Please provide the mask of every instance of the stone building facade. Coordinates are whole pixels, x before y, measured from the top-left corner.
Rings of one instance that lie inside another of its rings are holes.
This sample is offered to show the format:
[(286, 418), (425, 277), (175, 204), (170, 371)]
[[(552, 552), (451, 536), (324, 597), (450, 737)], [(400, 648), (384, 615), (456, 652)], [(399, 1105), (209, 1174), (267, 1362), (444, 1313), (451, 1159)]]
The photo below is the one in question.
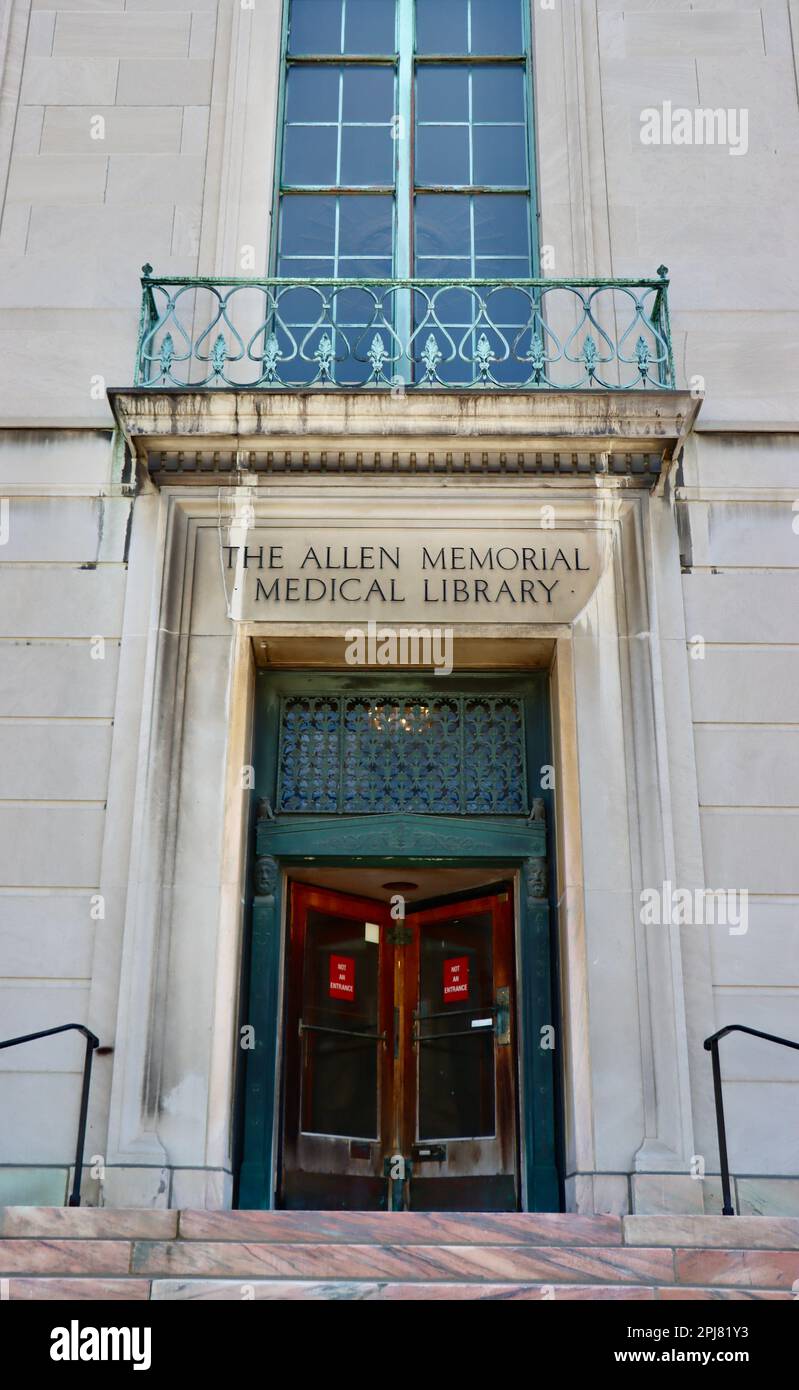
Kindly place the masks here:
[[(511, 1205), (589, 1212), (720, 1211), (722, 1201), (708, 1036), (729, 1024), (799, 1038), (799, 442), (797, 274), (792, 233), (799, 222), (796, 0), (558, 1), (523, 6), (533, 236), (532, 271), (562, 283), (561, 349), (576, 322), (568, 378), (502, 379), (503, 329), (471, 320), (474, 381), (446, 375), (447, 335), (429, 329), (443, 359), (425, 382), (421, 348), (398, 364), (384, 313), (375, 378), (373, 322), (354, 384), (311, 335), (299, 383), (266, 290), (220, 319), (211, 284), (275, 276), (288, 71), (281, 0), (10, 0), (0, 21), (0, 292), (2, 299), (0, 630), (0, 1033), (6, 1038), (77, 1021), (99, 1036), (90, 1101), (83, 1200), (113, 1206), (264, 1206), (284, 1199), (286, 1099), (299, 1083), (289, 1044), (291, 882), (388, 904), (388, 882), (412, 880), (418, 900), (459, 902), (499, 883), (511, 901), (514, 1103)], [(370, 816), (297, 818), (275, 801), (269, 699), (367, 694), (421, 690), (419, 670), (347, 663), (347, 632), (370, 621), (447, 629), (455, 668), (439, 685), (462, 700), (535, 688), (548, 726), (515, 812), (481, 822), (374, 802)], [(799, 1213), (799, 1069), (795, 1052), (738, 1033), (720, 1045), (734, 1202), (741, 1213)], [(68, 1191), (84, 1046), (70, 1035), (0, 1052), (0, 1202), (61, 1203)], [(626, 340), (622, 288), (588, 319), (569, 288), (623, 280), (648, 308)], [(410, 145), (412, 63), (397, 40), (394, 145)], [(728, 115), (713, 141), (674, 137), (680, 109)], [(394, 246), (394, 310), (417, 274), (401, 235)], [(355, 1126), (350, 1178), (395, 1149), (367, 1157)], [(343, 30), (337, 73), (364, 62)], [(504, 277), (473, 250), (467, 279)], [(670, 334), (676, 375), (650, 365)], [(369, 278), (355, 255), (341, 274)], [(352, 568), (361, 587), (333, 591)]]

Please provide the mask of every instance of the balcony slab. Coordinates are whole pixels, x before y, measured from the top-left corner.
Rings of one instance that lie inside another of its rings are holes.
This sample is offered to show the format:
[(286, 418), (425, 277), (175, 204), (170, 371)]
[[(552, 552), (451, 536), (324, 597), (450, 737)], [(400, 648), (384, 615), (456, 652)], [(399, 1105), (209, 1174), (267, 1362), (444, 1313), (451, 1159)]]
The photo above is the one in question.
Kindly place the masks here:
[(264, 390), (120, 388), (108, 391), (115, 417), (138, 460), (156, 478), (206, 479), (210, 475), (239, 472), (514, 473), (628, 477), (652, 487), (676, 456), (693, 425), (701, 402), (688, 392), (643, 390), (613, 392), (594, 390), (522, 392), (486, 391), (458, 392), (420, 388), (400, 394), (372, 390), (344, 391), (337, 388), (304, 391)]

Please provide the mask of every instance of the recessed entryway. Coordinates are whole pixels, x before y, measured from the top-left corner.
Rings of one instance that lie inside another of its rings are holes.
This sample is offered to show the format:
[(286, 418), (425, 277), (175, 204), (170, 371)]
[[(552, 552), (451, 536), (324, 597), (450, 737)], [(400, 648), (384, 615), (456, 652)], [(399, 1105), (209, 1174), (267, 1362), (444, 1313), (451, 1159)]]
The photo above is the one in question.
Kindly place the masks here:
[(254, 867), (247, 1017), (255, 1033), (243, 1085), (244, 1130), (238, 1203), (315, 1209), (558, 1210), (562, 1201), (556, 1121), (556, 1056), (558, 1002), (548, 867), (555, 850), (547, 831), (548, 791), (540, 775), (550, 764), (547, 674), (462, 672), (445, 681), (425, 673), (266, 671), (256, 673)]

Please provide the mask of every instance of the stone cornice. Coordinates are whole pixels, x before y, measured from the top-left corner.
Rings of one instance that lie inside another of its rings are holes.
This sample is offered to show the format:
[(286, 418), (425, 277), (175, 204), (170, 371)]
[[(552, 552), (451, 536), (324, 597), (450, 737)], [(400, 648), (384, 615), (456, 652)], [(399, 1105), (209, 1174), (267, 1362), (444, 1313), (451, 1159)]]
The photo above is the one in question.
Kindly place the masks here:
[(140, 461), (156, 479), (184, 477), (186, 481), (242, 471), (272, 473), (512, 473), (568, 476), (621, 475), (653, 485), (692, 427), (700, 402), (688, 393), (671, 391), (477, 392), (418, 390), (399, 395), (362, 391), (157, 390), (140, 388), (108, 391), (117, 421)]

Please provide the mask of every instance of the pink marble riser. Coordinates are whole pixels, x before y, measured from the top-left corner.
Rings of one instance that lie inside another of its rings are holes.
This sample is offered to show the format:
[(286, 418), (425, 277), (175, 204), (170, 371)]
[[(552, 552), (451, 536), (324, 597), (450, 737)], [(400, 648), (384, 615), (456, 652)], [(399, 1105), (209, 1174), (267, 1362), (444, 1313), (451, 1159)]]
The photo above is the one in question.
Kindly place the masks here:
[(778, 1301), (793, 1301), (794, 1295), (788, 1292), (770, 1289), (705, 1288), (682, 1286), (680, 1287), (664, 1287), (658, 1290), (658, 1298), (663, 1301), (686, 1301), (701, 1300), (736, 1301), (755, 1300)]
[(675, 1255), (676, 1283), (703, 1286), (757, 1287), (790, 1290), (799, 1278), (799, 1251), (719, 1250), (676, 1250)]
[(228, 1241), (275, 1243), (429, 1245), (434, 1244), (478, 1246), (482, 1245), (611, 1246), (622, 1243), (622, 1227), (619, 1218), (611, 1216), (582, 1217), (569, 1214), (541, 1214), (521, 1213), (457, 1214), (275, 1211), (213, 1211), (181, 1211), (178, 1230), (181, 1240)]
[(135, 1239), (169, 1240), (176, 1237), (178, 1228), (178, 1211), (83, 1207), (79, 1208), (57, 1207), (18, 1207), (0, 1207), (0, 1238)]
[(653, 1247), (658, 1246), (682, 1247), (687, 1246), (713, 1247), (731, 1249), (752, 1249), (799, 1250), (799, 1219), (750, 1216), (738, 1217), (712, 1216), (657, 1216), (636, 1215), (623, 1217), (623, 1239), (625, 1245)]
[(456, 1283), (438, 1282), (395, 1283), (352, 1281), (327, 1282), (276, 1280), (243, 1282), (235, 1280), (165, 1280), (51, 1277), (12, 1278), (8, 1282), (9, 1301), (237, 1301), (612, 1301), (743, 1301), (748, 1300), (793, 1301), (793, 1293), (766, 1289), (706, 1288), (627, 1285), (532, 1283)]
[(60, 1239), (54, 1240), (16, 1238), (0, 1240), (0, 1276), (49, 1274), (57, 1276), (76, 1275), (126, 1275), (130, 1273), (131, 1245), (130, 1241), (109, 1241)]
[(527, 1282), (665, 1283), (673, 1280), (673, 1252), (665, 1250), (515, 1246), (468, 1246), (280, 1245), (184, 1241), (174, 1243), (144, 1242), (135, 1244), (131, 1272), (143, 1276), (190, 1277), (278, 1278), (320, 1280), (341, 1280)]
[(160, 1210), (97, 1208), (0, 1207), (0, 1239), (153, 1240), (229, 1241), (280, 1244), (500, 1245), (571, 1246), (711, 1247), (733, 1249), (799, 1249), (799, 1217), (646, 1216), (581, 1216), (569, 1214), (454, 1214)]
[(388, 1283), (356, 1281), (327, 1282), (257, 1281), (245, 1285), (230, 1281), (168, 1281), (154, 1280), (152, 1286), (152, 1301), (435, 1301), (462, 1300), (499, 1301), (652, 1301), (658, 1292), (652, 1286), (596, 1285), (556, 1286), (544, 1283), (490, 1284), (407, 1282)]
[(140, 1279), (29, 1277), (25, 1278), (13, 1278), (9, 1280), (9, 1299), (14, 1301), (149, 1301), (151, 1294), (149, 1281)]

